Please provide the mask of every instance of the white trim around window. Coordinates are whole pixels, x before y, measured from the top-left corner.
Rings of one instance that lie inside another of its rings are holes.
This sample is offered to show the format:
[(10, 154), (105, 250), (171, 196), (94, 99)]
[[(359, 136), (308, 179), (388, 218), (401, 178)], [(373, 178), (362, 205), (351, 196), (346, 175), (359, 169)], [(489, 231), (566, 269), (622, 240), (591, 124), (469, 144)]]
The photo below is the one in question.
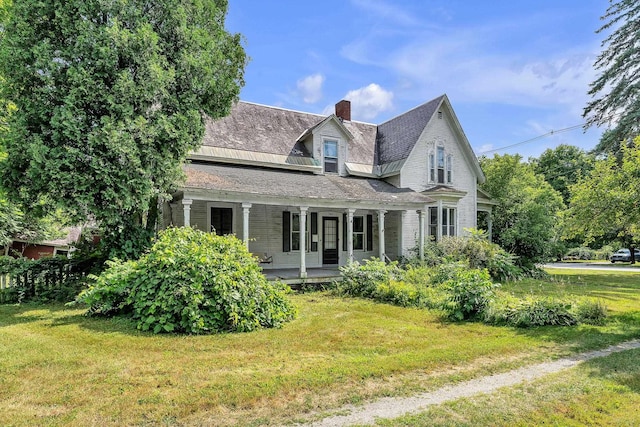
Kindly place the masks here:
[(335, 139), (323, 139), (323, 169), (324, 173), (339, 173), (339, 140)]
[(442, 144), (437, 145), (429, 152), (427, 157), (428, 161), (428, 182), (434, 184), (451, 184), (453, 181), (453, 155), (447, 151)]

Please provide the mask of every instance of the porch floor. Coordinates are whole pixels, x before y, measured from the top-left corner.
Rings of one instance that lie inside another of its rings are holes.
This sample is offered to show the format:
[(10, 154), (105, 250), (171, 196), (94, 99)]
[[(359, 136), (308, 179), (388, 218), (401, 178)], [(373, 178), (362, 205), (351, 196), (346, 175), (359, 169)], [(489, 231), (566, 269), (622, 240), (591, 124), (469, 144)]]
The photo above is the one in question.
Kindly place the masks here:
[(321, 268), (307, 268), (307, 278), (300, 278), (300, 272), (298, 268), (263, 269), (263, 273), (267, 279), (272, 281), (279, 280), (284, 283), (290, 285), (328, 283), (341, 278), (339, 269), (336, 267), (323, 267)]

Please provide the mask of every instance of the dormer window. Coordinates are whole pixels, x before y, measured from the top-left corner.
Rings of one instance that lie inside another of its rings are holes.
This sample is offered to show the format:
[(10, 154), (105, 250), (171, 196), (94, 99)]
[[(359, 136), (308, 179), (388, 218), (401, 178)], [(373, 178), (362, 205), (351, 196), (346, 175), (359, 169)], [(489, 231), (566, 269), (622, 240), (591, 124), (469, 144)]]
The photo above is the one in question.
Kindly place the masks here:
[(429, 182), (441, 184), (452, 184), (452, 177), (453, 173), (452, 168), (453, 159), (451, 154), (446, 154), (444, 146), (437, 146), (434, 154), (433, 152), (428, 156), (429, 162)]
[(338, 173), (338, 142), (334, 140), (324, 140), (324, 173)]

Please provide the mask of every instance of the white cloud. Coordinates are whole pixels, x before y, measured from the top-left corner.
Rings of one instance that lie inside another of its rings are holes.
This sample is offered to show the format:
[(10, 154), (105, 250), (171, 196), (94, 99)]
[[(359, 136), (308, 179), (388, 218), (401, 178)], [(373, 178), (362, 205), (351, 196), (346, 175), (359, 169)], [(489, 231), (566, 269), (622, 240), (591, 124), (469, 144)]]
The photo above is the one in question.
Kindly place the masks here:
[(391, 110), (393, 106), (393, 92), (386, 90), (377, 84), (373, 83), (365, 87), (350, 91), (345, 95), (344, 99), (351, 101), (352, 111), (352, 118), (356, 120), (370, 120), (374, 118), (382, 112)]
[(305, 103), (312, 104), (318, 102), (322, 97), (322, 88), (325, 78), (321, 73), (317, 73), (312, 75), (311, 75), (297, 81), (297, 88)]
[(352, 0), (352, 4), (362, 9), (380, 17), (387, 21), (393, 21), (399, 24), (411, 26), (419, 24), (419, 22), (415, 17), (401, 8), (381, 0)]

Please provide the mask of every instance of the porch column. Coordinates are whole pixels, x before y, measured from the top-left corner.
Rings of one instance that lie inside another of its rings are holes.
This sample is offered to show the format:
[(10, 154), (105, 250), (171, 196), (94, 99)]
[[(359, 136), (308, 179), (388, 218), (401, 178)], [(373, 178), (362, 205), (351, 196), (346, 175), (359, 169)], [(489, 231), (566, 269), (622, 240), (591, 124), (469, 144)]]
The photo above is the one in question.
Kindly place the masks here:
[(249, 247), (249, 217), (250, 209), (252, 205), (251, 203), (242, 203), (243, 215), (243, 240), (245, 245), (248, 250)]
[(490, 210), (487, 214), (487, 238), (490, 243), (492, 240), (492, 213)]
[(443, 205), (442, 200), (439, 200), (437, 206), (437, 230), (436, 235), (437, 241), (441, 241), (442, 239), (442, 234), (443, 218), (442, 213)]
[(423, 209), (418, 211), (419, 217), (419, 242), (418, 240), (419, 248), (419, 258), (422, 262), (424, 259), (424, 255), (425, 233), (425, 221), (427, 209), (426, 205)]
[(384, 223), (386, 210), (378, 210), (378, 223), (379, 245), (379, 257), (381, 261), (385, 261), (385, 227)]
[(400, 219), (398, 222), (398, 231), (397, 229), (398, 235), (398, 257), (401, 257), (405, 255), (404, 232), (407, 220), (406, 219), (408, 211), (404, 210), (400, 212)]
[(307, 278), (306, 263), (306, 216), (308, 207), (300, 207), (300, 255), (300, 278)]
[(354, 258), (353, 253), (353, 217), (356, 209), (347, 209), (347, 243), (348, 261), (349, 263), (353, 262)]
[(189, 227), (191, 226), (190, 222), (190, 218), (191, 206), (194, 200), (190, 199), (183, 199), (182, 201), (184, 217), (184, 225), (185, 227)]

